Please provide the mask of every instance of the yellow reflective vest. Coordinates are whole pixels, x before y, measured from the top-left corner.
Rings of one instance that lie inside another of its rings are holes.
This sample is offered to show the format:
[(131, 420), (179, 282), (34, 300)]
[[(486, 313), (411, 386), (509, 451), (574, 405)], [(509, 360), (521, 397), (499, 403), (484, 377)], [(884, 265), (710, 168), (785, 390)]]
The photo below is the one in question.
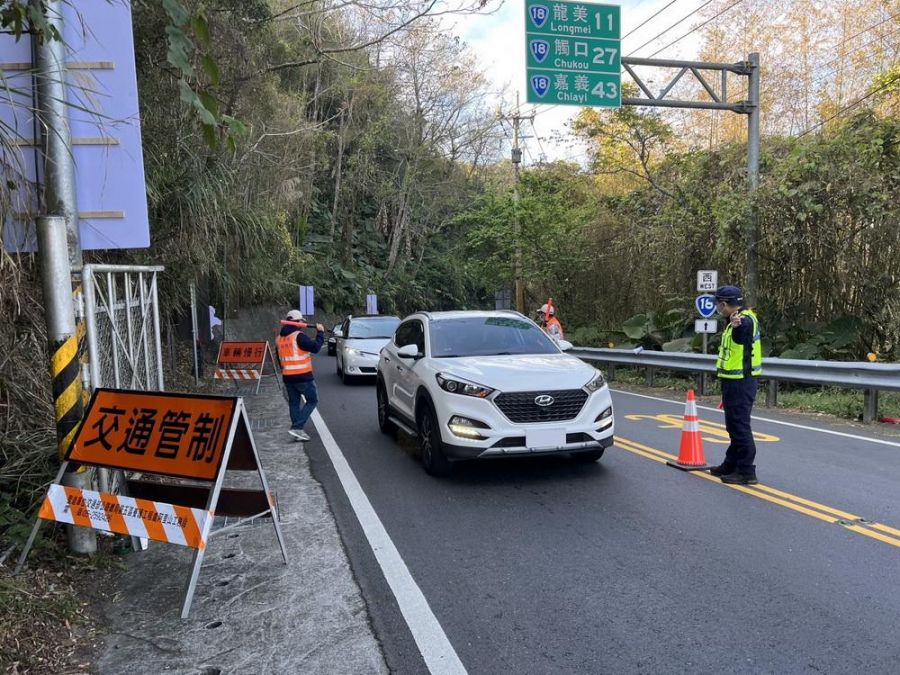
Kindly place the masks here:
[(749, 317), (752, 321), (753, 338), (749, 361), (745, 357), (745, 345), (737, 343), (733, 340), (733, 328), (729, 321), (723, 333), (717, 361), (717, 374), (719, 378), (730, 379), (743, 379), (748, 368), (751, 376), (760, 376), (762, 372), (761, 336), (758, 318), (751, 309), (740, 310), (739, 315)]

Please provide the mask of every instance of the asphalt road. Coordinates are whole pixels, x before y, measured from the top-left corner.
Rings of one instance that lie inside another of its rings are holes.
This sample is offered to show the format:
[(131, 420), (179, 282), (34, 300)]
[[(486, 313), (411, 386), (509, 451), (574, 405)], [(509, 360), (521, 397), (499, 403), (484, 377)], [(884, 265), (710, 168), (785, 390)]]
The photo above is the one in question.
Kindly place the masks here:
[[(333, 357), (316, 356), (321, 417), (460, 662), (469, 673), (900, 673), (900, 499), (900, 442), (879, 443), (828, 433), (867, 434), (849, 426), (828, 426), (759, 409), (757, 415), (816, 428), (757, 421), (759, 487), (729, 487), (705, 474), (685, 473), (665, 465), (666, 453), (677, 454), (683, 404), (614, 391), (617, 442), (596, 465), (582, 465), (562, 457), (486, 462), (461, 466), (450, 478), (434, 479), (422, 471), (410, 439), (391, 440), (377, 430), (373, 384), (342, 385), (334, 374)], [(321, 425), (307, 448), (315, 477), (323, 483), (389, 666), (397, 673), (428, 672), (413, 633), (397, 599), (382, 569), (324, 444)], [(700, 409), (707, 460), (718, 464), (725, 450), (722, 412)]]

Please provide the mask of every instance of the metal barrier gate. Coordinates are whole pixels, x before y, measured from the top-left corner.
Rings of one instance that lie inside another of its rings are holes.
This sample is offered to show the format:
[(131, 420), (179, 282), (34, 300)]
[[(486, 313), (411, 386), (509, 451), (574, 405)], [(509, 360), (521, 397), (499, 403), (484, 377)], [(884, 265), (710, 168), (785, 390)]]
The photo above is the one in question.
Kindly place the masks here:
[(164, 391), (164, 384), (157, 283), (157, 275), (164, 267), (103, 265), (85, 265), (83, 272), (83, 282), (90, 368), (90, 388), (109, 387), (148, 391)]
[[(142, 391), (164, 391), (164, 383), (157, 280), (157, 274), (165, 269), (160, 266), (85, 265), (83, 269), (84, 310), (89, 361), (89, 388), (109, 387)], [(107, 469), (99, 469), (96, 479), (101, 492), (115, 491), (116, 476), (110, 476)]]

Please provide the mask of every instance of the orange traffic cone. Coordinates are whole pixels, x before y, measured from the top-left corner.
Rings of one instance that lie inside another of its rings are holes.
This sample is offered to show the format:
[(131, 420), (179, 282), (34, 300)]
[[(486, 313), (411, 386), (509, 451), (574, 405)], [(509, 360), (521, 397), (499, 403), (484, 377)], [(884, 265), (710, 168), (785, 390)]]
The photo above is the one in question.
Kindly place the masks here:
[(687, 396), (678, 461), (668, 461), (667, 464), (676, 468), (687, 471), (704, 470), (711, 468), (705, 460), (694, 391), (689, 389)]

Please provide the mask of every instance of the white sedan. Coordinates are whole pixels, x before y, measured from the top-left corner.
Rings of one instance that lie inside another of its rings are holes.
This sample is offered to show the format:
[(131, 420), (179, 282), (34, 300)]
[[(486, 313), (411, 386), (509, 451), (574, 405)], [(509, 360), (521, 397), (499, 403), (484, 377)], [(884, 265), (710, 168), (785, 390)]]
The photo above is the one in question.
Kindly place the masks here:
[(336, 371), (345, 384), (359, 377), (375, 377), (380, 351), (392, 338), (395, 330), (400, 323), (399, 316), (348, 316), (341, 327), (341, 335), (337, 336), (336, 353)]

